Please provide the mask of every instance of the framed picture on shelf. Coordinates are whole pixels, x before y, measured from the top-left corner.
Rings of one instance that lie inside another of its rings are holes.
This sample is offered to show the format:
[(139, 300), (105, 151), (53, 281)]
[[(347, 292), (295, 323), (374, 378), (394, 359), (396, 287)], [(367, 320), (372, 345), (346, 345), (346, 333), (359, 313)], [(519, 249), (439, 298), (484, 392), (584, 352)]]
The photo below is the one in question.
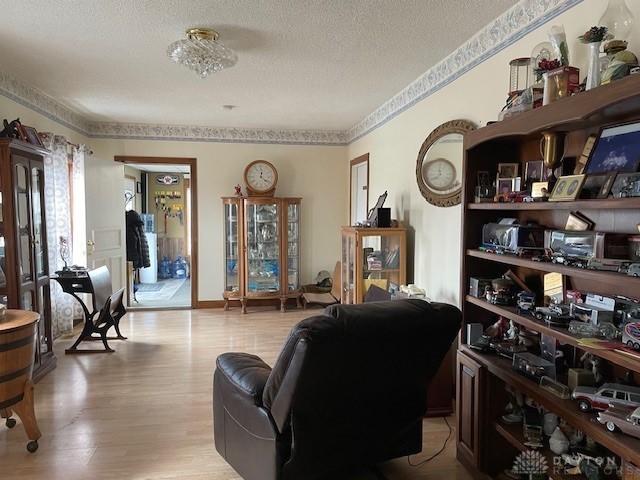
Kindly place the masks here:
[(529, 189), (534, 182), (539, 182), (544, 180), (545, 168), (544, 170), (543, 160), (537, 161), (530, 161), (526, 162), (525, 167), (525, 173), (524, 175), (526, 188)]
[(519, 163), (498, 163), (498, 173), (497, 178), (513, 178), (517, 177), (518, 173)]
[(478, 171), (477, 174), (477, 186), (486, 187), (490, 187), (491, 185), (491, 181), (489, 171)]
[(44, 148), (44, 145), (41, 140), (36, 129), (28, 126), (22, 125), (27, 141), (32, 144), (39, 147)]
[[(613, 183), (611, 187), (611, 194), (616, 198), (620, 198), (624, 196), (637, 196), (627, 191), (632, 183), (640, 180), (640, 173), (632, 173), (618, 172)], [(623, 191), (625, 192), (623, 196)]]
[(550, 196), (549, 201), (571, 201), (577, 198), (584, 182), (586, 175), (582, 174), (583, 175), (571, 175), (563, 176), (558, 179)]
[(585, 176), (586, 177), (579, 196), (582, 199), (592, 199), (597, 198), (600, 193), (608, 175), (609, 174), (590, 174)]
[(584, 170), (585, 174), (606, 173), (614, 171), (627, 172), (636, 172), (640, 163), (640, 121), (622, 125), (606, 127), (601, 129), (588, 161)]
[(514, 178), (498, 178), (496, 185), (496, 194), (501, 195), (509, 194), (514, 191)]
[(603, 199), (608, 198), (611, 192), (612, 187), (618, 172), (614, 171), (615, 172), (610, 172), (606, 174), (606, 178), (597, 196), (598, 199)]

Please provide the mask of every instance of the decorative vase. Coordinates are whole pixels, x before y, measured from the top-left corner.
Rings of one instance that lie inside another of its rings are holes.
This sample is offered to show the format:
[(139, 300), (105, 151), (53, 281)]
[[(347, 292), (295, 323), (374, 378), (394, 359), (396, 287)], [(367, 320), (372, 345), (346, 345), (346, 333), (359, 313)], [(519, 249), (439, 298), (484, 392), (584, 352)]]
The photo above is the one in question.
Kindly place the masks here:
[(586, 84), (586, 91), (596, 87), (600, 85), (600, 80), (599, 58), (601, 42), (591, 42), (587, 44), (590, 50), (589, 57), (588, 70)]
[(626, 5), (625, 0), (610, 0), (607, 8), (598, 23), (598, 25), (607, 27), (609, 33), (613, 34), (616, 40), (626, 40), (632, 31), (634, 20), (634, 16)]

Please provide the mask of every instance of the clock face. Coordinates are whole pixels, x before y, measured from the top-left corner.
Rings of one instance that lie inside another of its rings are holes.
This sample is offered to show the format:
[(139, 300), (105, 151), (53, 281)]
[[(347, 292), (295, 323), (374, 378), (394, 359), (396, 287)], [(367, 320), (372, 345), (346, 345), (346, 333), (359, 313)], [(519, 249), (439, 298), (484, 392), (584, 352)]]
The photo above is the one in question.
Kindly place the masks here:
[(456, 178), (456, 170), (454, 164), (443, 158), (437, 158), (423, 165), (423, 178), (426, 184), (431, 188), (438, 191), (443, 191), (449, 189), (453, 184)]
[(266, 192), (272, 190), (276, 185), (278, 177), (275, 167), (269, 162), (262, 160), (256, 160), (247, 166), (244, 174), (246, 185), (253, 190), (259, 192)]

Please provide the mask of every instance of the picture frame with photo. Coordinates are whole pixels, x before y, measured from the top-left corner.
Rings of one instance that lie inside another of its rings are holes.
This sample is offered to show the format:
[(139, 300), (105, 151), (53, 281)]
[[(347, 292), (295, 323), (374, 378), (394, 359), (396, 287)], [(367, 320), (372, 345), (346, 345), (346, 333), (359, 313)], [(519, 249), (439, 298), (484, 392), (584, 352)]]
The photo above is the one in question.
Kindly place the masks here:
[(558, 178), (550, 197), (548, 201), (572, 201), (576, 199), (580, 193), (581, 189), (586, 177), (585, 173), (578, 175), (568, 175)]
[(589, 159), (584, 169), (584, 173), (589, 174), (602, 173), (606, 173), (614, 171), (625, 172), (636, 172), (640, 164), (640, 121), (601, 128), (596, 141), (590, 153)]
[(621, 198), (621, 192), (624, 187), (635, 181), (640, 180), (640, 173), (626, 172), (618, 172), (613, 183), (611, 187), (611, 193), (614, 198)]
[(608, 174), (605, 173), (601, 174), (587, 174), (580, 193), (579, 198), (584, 199), (593, 199), (597, 198), (601, 191), (607, 178)]
[(543, 181), (545, 178), (545, 170), (544, 165), (542, 159), (537, 161), (530, 161), (526, 162), (525, 166), (524, 183), (526, 189), (530, 189), (533, 183)]
[(615, 180), (618, 173), (617, 171), (613, 171), (606, 174), (605, 180), (597, 196), (598, 199), (605, 199), (609, 197), (610, 193)]
[(498, 163), (498, 171), (497, 178), (501, 179), (506, 178), (514, 178), (518, 176), (519, 163)]
[(484, 187), (490, 187), (491, 185), (491, 180), (490, 176), (489, 171), (478, 171), (477, 174), (477, 186)]
[(26, 139), (31, 144), (39, 147), (44, 148), (44, 145), (41, 140), (36, 129), (28, 126), (22, 125)]
[(496, 184), (496, 195), (508, 195), (514, 191), (514, 178), (498, 178)]

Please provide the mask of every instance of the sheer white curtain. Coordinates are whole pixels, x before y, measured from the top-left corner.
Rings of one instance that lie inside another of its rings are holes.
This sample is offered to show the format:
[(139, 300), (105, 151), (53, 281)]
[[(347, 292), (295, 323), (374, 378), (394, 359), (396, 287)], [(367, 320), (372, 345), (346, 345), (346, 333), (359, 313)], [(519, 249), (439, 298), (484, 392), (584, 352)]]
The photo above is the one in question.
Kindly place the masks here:
[[(66, 137), (45, 133), (43, 140), (45, 146), (51, 153), (44, 158), (45, 187), (45, 205), (49, 266), (50, 274), (60, 269), (65, 265), (59, 253), (60, 237), (68, 239), (73, 252), (73, 246), (71, 232), (70, 189)], [(63, 292), (57, 282), (51, 281), (51, 290), (52, 333), (54, 338), (72, 330), (73, 326), (73, 297)], [(72, 261), (73, 256), (69, 256), (68, 262)]]

